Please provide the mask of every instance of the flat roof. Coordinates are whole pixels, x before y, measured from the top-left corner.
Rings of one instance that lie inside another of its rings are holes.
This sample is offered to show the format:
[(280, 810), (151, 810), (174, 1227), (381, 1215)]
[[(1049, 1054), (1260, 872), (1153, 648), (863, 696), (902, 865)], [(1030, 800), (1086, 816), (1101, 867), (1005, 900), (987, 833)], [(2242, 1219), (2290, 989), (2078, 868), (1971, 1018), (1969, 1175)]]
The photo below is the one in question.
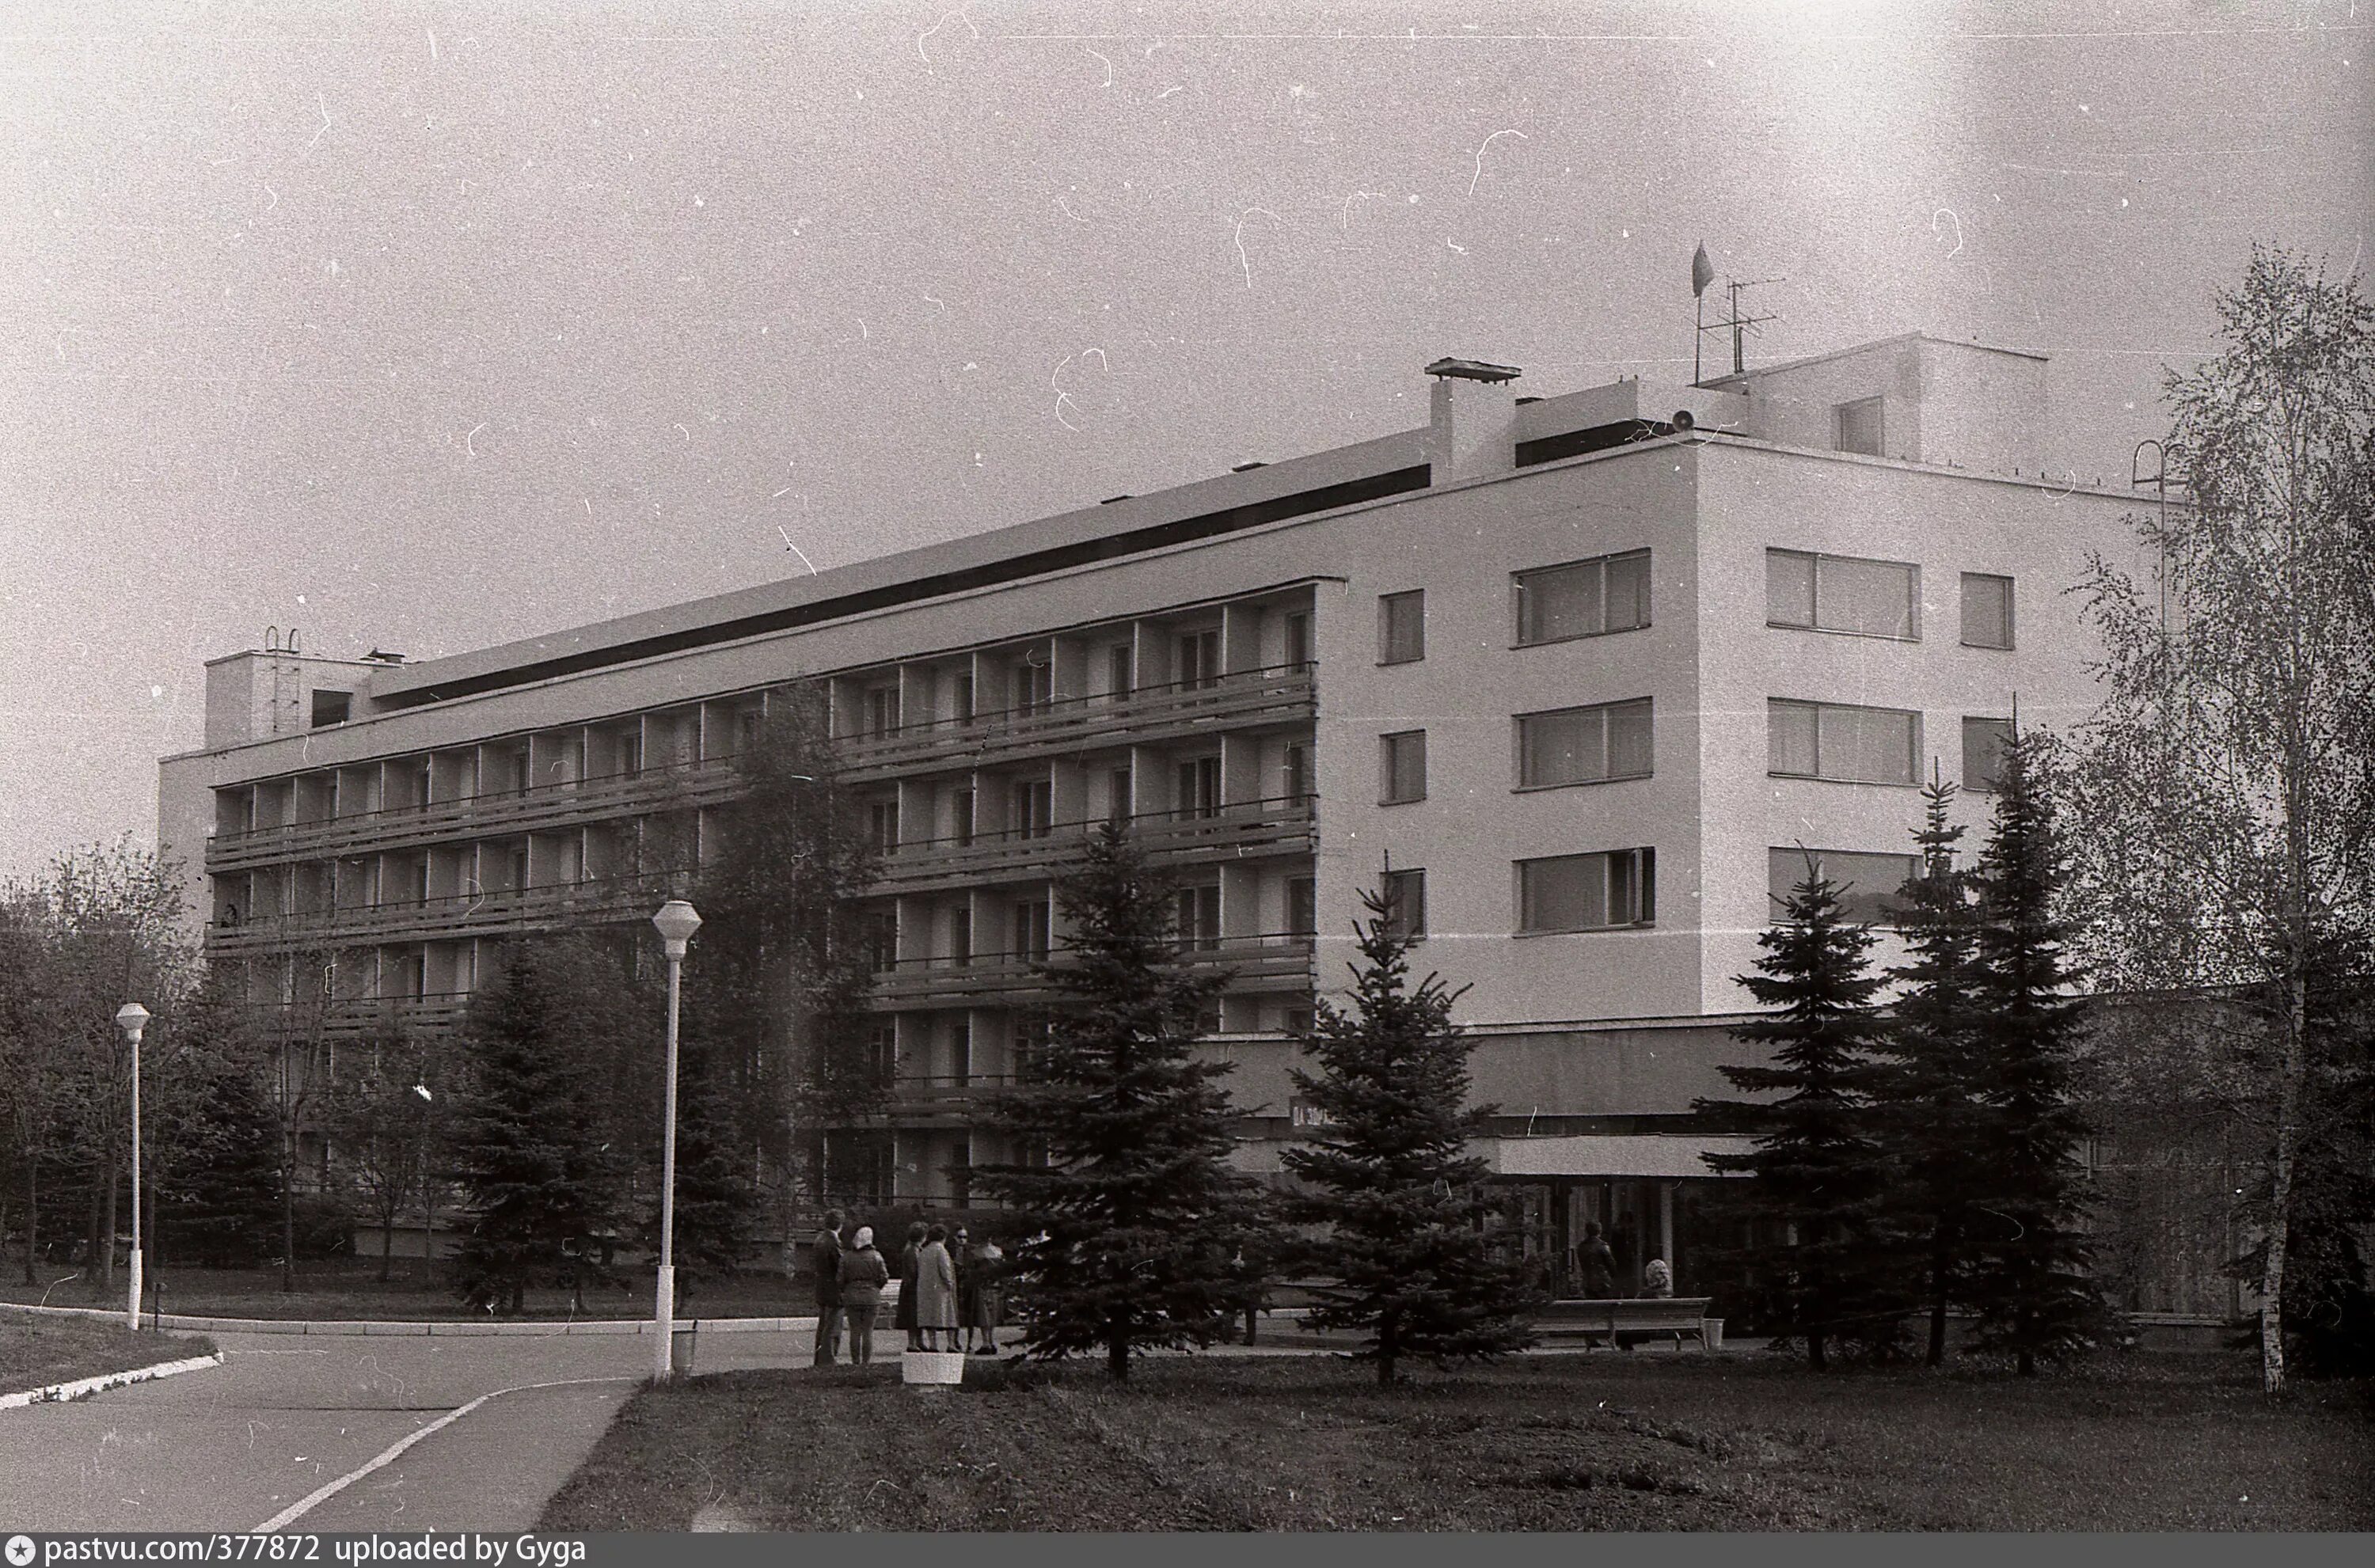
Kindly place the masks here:
[(1712, 388), (1753, 380), (1760, 376), (1788, 371), (1832, 360), (1856, 356), (1907, 342), (1927, 342), (1953, 348), (2022, 358), (2046, 362), (2050, 357), (2043, 352), (1987, 344), (1973, 340), (1949, 338), (1917, 330), (1821, 353), (1706, 379), (1701, 384)]

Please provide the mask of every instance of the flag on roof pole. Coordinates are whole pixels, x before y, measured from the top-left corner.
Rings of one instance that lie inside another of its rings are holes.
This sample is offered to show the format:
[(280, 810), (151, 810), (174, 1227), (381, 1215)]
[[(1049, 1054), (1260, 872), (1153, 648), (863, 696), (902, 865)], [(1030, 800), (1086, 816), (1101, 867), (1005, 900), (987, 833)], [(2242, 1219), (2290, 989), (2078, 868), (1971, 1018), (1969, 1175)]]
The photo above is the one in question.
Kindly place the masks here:
[(1696, 248), (1692, 263), (1692, 281), (1695, 297), (1702, 296), (1715, 277), (1714, 268), (1702, 242)]

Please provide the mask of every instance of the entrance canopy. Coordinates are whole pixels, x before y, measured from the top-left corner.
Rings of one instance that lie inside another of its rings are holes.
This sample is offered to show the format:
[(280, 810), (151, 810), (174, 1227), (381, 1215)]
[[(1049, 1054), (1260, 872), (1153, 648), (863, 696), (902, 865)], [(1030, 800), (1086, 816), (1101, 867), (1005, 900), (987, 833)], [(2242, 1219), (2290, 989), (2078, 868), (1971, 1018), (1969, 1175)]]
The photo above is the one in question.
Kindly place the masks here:
[(1485, 1159), (1493, 1175), (1533, 1177), (1561, 1176), (1665, 1179), (1708, 1178), (1719, 1175), (1700, 1157), (1706, 1153), (1746, 1153), (1755, 1142), (1746, 1137), (1657, 1135), (1601, 1135), (1482, 1138), (1471, 1142), (1471, 1151)]

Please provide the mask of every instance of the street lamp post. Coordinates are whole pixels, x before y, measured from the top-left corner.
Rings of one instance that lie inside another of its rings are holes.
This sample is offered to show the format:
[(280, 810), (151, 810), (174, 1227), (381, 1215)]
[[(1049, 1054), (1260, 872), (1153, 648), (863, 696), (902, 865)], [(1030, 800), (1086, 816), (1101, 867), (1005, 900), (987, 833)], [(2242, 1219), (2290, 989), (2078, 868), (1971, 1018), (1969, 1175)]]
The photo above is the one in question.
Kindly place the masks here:
[(673, 1250), (673, 1219), (677, 1126), (677, 1095), (680, 972), (689, 941), (703, 921), (690, 902), (672, 898), (656, 913), (652, 921), (662, 937), (668, 968), (666, 1049), (664, 1149), (660, 1227), (660, 1245), (656, 1294), (656, 1324), (655, 1376), (662, 1381), (669, 1377), (672, 1366), (674, 1280)]
[(126, 1002), (115, 1016), (115, 1021), (128, 1038), (131, 1060), (131, 1185), (132, 1236), (129, 1258), (128, 1327), (137, 1332), (143, 1285), (141, 1154), (140, 1051), (145, 1028), (152, 1015), (137, 1002)]

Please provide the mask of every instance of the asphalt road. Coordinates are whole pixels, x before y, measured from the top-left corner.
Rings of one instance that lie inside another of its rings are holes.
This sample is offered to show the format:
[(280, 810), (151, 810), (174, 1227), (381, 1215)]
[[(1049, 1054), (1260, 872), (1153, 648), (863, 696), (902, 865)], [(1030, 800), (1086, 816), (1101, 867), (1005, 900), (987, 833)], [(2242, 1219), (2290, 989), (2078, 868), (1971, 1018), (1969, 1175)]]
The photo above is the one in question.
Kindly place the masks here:
[[(110, 1392), (82, 1402), (0, 1411), (0, 1533), (97, 1530), (250, 1531), (481, 1396), (493, 1397), (281, 1527), (295, 1530), (523, 1530), (582, 1460), (647, 1371), (650, 1341), (637, 1336), (348, 1337), (216, 1334), (225, 1364)], [(806, 1333), (703, 1335), (698, 1371), (806, 1364)]]

